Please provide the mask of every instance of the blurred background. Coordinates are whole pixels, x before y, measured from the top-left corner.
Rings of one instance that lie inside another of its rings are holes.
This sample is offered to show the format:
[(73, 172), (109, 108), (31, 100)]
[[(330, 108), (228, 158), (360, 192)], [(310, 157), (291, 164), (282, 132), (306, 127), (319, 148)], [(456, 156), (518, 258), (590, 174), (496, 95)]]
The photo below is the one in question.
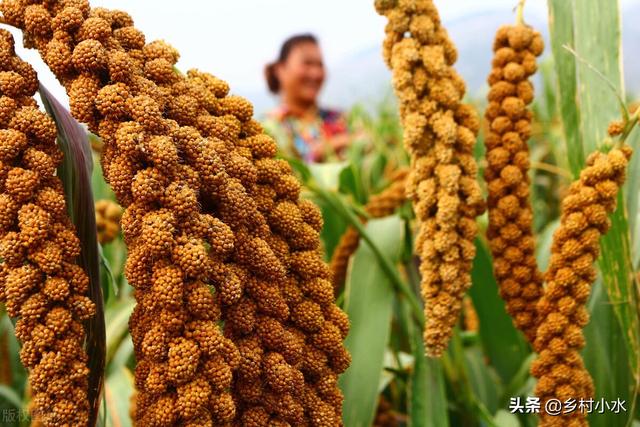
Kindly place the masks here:
[[(121, 0), (94, 0), (91, 5), (125, 10), (130, 13), (149, 40), (165, 38), (181, 52), (179, 68), (185, 71), (191, 67), (206, 70), (229, 82), (235, 93), (247, 97), (254, 105), (259, 116), (276, 104), (275, 99), (269, 94), (263, 78), (263, 69), (266, 63), (274, 60), (283, 41), (292, 34), (309, 31), (317, 36), (322, 47), (329, 76), (322, 95), (323, 105), (345, 109), (358, 102), (374, 105), (391, 92), (390, 75), (379, 54), (385, 19), (372, 12), (372, 2), (368, 0), (327, 0), (321, 1), (279, 0), (236, 0), (232, 1), (206, 0), (154, 1), (151, 8), (148, 2)], [(458, 70), (467, 82), (469, 95), (474, 98), (483, 96), (491, 57), (490, 48), (495, 31), (501, 24), (513, 21), (516, 0), (460, 0), (436, 1), (443, 21), (459, 51)], [(630, 24), (640, 20), (640, 0), (620, 0), (623, 18), (623, 51), (627, 90), (636, 94), (640, 89), (640, 62), (640, 56), (632, 54), (634, 41), (640, 40), (640, 26)], [(548, 37), (547, 2), (542, 0), (529, 0), (526, 9), (526, 21)], [(64, 92), (44, 65), (35, 51), (25, 51), (20, 54), (36, 67), (44, 84), (61, 100), (67, 100)]]

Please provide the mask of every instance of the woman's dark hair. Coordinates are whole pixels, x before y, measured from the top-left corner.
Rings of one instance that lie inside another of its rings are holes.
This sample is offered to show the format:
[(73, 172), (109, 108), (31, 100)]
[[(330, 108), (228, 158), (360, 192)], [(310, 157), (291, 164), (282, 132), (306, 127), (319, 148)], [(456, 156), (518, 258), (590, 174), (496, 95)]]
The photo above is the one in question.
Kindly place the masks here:
[(275, 72), (276, 66), (286, 62), (293, 49), (300, 44), (309, 43), (318, 44), (317, 38), (313, 35), (309, 33), (295, 35), (290, 37), (282, 44), (278, 58), (275, 62), (269, 63), (265, 68), (265, 76), (270, 93), (277, 94), (280, 90), (280, 82)]

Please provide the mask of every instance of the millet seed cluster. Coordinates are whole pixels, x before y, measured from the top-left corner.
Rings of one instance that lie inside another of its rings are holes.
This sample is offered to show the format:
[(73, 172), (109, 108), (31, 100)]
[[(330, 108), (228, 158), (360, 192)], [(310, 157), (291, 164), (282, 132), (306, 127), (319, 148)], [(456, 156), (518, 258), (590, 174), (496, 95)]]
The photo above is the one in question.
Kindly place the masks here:
[(374, 3), (379, 13), (387, 17), (386, 36), (383, 46), (384, 59), (393, 72), (393, 85), (400, 102), (400, 112), (404, 133), (404, 143), (411, 156), (411, 173), (408, 181), (407, 192), (412, 201), (419, 224), (416, 251), (421, 256), (422, 292), (425, 303), (426, 326), (424, 336), (427, 354), (438, 357), (446, 348), (461, 309), (463, 296), (471, 284), (470, 271), (475, 252), (474, 239), (477, 233), (476, 217), (484, 211), (484, 203), (477, 179), (477, 166), (472, 153), (480, 123), (472, 107), (461, 102), (466, 86), (453, 67), (457, 57), (456, 49), (441, 24), (437, 9), (431, 0), (378, 0)]
[(488, 204), (489, 222), (487, 236), (493, 257), (494, 272), (498, 282), (500, 295), (506, 301), (506, 309), (512, 318), (516, 327), (523, 331), (530, 342), (534, 341), (537, 324), (536, 304), (542, 292), (543, 275), (538, 269), (535, 254), (535, 241), (532, 229), (533, 213), (529, 197), (530, 188), (528, 140), (531, 132), (532, 113), (527, 107), (532, 101), (535, 93), (529, 78), (537, 71), (536, 58), (542, 53), (544, 45), (540, 34), (524, 24), (512, 26), (503, 26), (497, 32), (493, 48), (494, 52), (493, 67), (488, 79), (490, 87), (485, 115), (489, 125), (485, 140), (487, 166), (483, 174), (488, 186)]
[[(537, 304), (538, 315), (540, 319), (534, 344), (538, 357), (532, 364), (531, 372), (537, 378), (536, 395), (540, 397), (542, 402), (555, 398), (563, 402), (568, 399), (587, 399), (593, 397), (593, 383), (580, 354), (585, 342), (582, 330), (588, 322), (589, 316), (586, 306), (592, 285), (597, 274), (594, 264), (600, 252), (599, 239), (606, 233), (610, 226), (608, 215), (615, 210), (618, 193), (625, 180), (627, 165), (633, 151), (626, 145), (606, 153), (596, 152), (588, 157), (585, 169), (581, 172), (579, 180), (572, 183), (562, 203), (560, 225), (553, 237), (549, 270), (545, 273), (546, 289)], [(584, 413), (580, 410), (558, 417), (542, 413), (540, 426), (588, 426)]]
[(106, 244), (112, 242), (117, 237), (120, 230), (120, 221), (122, 214), (122, 209), (118, 204), (110, 200), (105, 199), (99, 200), (95, 203), (96, 224), (99, 244)]
[[(136, 420), (141, 425), (278, 425), (334, 426), (340, 424), (342, 396), (337, 386), (337, 375), (346, 369), (351, 360), (342, 343), (349, 329), (348, 318), (334, 305), (330, 271), (322, 259), (319, 246), (320, 212), (313, 204), (299, 199), (300, 185), (286, 162), (274, 159), (276, 145), (253, 119), (251, 103), (237, 96), (228, 96), (229, 85), (211, 75), (193, 70), (182, 76), (173, 69), (179, 53), (163, 41), (148, 42), (126, 13), (91, 7), (85, 0), (27, 2), (4, 0), (1, 7), (5, 21), (24, 30), (26, 44), (35, 47), (69, 92), (72, 113), (103, 138), (102, 168), (125, 211), (121, 223), (129, 251), (127, 277), (136, 290), (137, 305), (130, 323), (138, 365), (136, 371)], [(225, 320), (224, 335), (219, 332), (217, 320)]]
[[(371, 196), (364, 209), (367, 214), (372, 218), (381, 218), (390, 215), (407, 200), (406, 193), (406, 182), (409, 172), (409, 168), (403, 168), (396, 171), (391, 178), (391, 183), (388, 187), (378, 194)], [(349, 227), (342, 236), (332, 255), (330, 266), (331, 266), (334, 289), (338, 290), (345, 283), (349, 260), (358, 248), (360, 239), (358, 231), (354, 227)]]
[(0, 293), (0, 299), (11, 317), (18, 318), (15, 328), (16, 335), (22, 344), (20, 359), (29, 372), (29, 379), (33, 395), (32, 417), (52, 426), (87, 426), (89, 421), (87, 356), (84, 350), (85, 332), (83, 322), (95, 314), (95, 304), (87, 297), (89, 278), (76, 262), (81, 250), (75, 229), (69, 218), (61, 181), (54, 173), (63, 156), (56, 143), (56, 126), (51, 118), (39, 110), (33, 97), (38, 87), (37, 75), (31, 66), (15, 55), (13, 37), (5, 30), (0, 30), (0, 161)]

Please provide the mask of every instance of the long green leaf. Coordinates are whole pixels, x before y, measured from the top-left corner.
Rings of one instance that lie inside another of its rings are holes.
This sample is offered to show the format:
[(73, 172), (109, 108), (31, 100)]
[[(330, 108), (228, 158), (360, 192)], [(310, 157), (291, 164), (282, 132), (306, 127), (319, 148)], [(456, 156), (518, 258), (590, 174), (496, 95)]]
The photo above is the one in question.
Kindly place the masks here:
[[(352, 356), (351, 367), (340, 377), (340, 385), (345, 397), (343, 416), (345, 425), (352, 427), (369, 427), (373, 422), (378, 397), (377, 390), (383, 367), (384, 352), (389, 338), (393, 303), (395, 296), (390, 280), (379, 265), (376, 257), (368, 245), (360, 245), (354, 257), (347, 279), (346, 288), (345, 309), (351, 321), (351, 332), (344, 343)], [(372, 220), (367, 225), (367, 229), (376, 245), (384, 251), (384, 255), (395, 262), (399, 260), (404, 240), (404, 223), (397, 215), (382, 219)]]
[(473, 283), (469, 293), (471, 297), (479, 319), (480, 335), (483, 346), (490, 363), (496, 370), (504, 384), (508, 384), (516, 373), (529, 352), (528, 347), (522, 336), (513, 325), (512, 320), (506, 312), (504, 301), (499, 297), (497, 284), (493, 275), (491, 257), (485, 245), (478, 239), (476, 245), (476, 257), (473, 264), (472, 275)]
[[(628, 406), (632, 405), (633, 396), (630, 392), (632, 382), (629, 373), (626, 349), (620, 325), (611, 309), (602, 281), (599, 279), (594, 285), (589, 305), (591, 320), (585, 329), (586, 346), (583, 352), (584, 363), (594, 379), (596, 396), (596, 400), (603, 398), (607, 400), (618, 398), (625, 400)], [(632, 417), (632, 413), (622, 414), (615, 414), (608, 411), (603, 414), (591, 414), (589, 419), (591, 427), (622, 427), (627, 425), (627, 419)]]
[(17, 409), (22, 409), (22, 403), (20, 397), (13, 389), (5, 385), (0, 385), (0, 398), (3, 398)]
[(19, 357), (20, 345), (15, 335), (13, 322), (6, 312), (5, 307), (0, 304), (0, 338), (4, 337), (7, 340), (2, 344), (7, 345), (5, 349), (8, 354), (8, 360), (5, 360), (0, 352), (0, 362), (3, 366), (3, 370), (7, 366), (11, 374), (11, 384), (7, 384), (20, 395), (24, 394), (27, 376), (27, 372), (21, 362)]
[[(626, 186), (627, 211), (629, 214), (629, 228), (631, 232), (632, 244), (632, 257), (633, 255), (632, 266), (636, 271), (640, 269), (640, 192), (635, 184)], [(633, 147), (635, 154), (632, 158), (629, 165), (628, 180), (629, 183), (636, 183), (640, 182), (640, 154), (640, 132), (636, 129), (630, 136), (628, 141), (629, 145)]]
[(449, 425), (448, 406), (442, 361), (434, 358), (426, 357), (421, 328), (412, 321), (410, 306), (403, 300), (403, 326), (409, 330), (412, 351), (414, 355), (414, 369), (411, 375), (409, 387), (409, 427), (443, 427)]
[(464, 354), (469, 382), (475, 397), (480, 402), (492, 413), (498, 410), (499, 398), (503, 393), (503, 389), (495, 371), (491, 367), (487, 365), (484, 359), (484, 355), (479, 346), (475, 345), (464, 349)]
[(631, 233), (632, 245), (632, 265), (637, 271), (640, 266), (640, 223), (638, 220), (640, 216), (639, 207), (640, 209), (640, 191), (637, 185), (640, 181), (640, 132), (636, 128), (629, 136), (627, 143), (633, 148), (635, 153), (630, 162), (628, 168), (628, 182), (625, 195), (627, 202), (626, 208), (628, 213), (629, 227)]
[(551, 46), (558, 79), (558, 100), (563, 122), (563, 128), (567, 148), (569, 164), (574, 177), (577, 177), (585, 162), (585, 154), (580, 135), (580, 111), (576, 106), (577, 89), (576, 58), (563, 46), (574, 46), (574, 25), (573, 14), (574, 4), (573, 0), (548, 0)]
[(133, 377), (130, 371), (125, 367), (121, 367), (108, 376), (105, 385), (106, 412), (107, 426), (112, 427), (131, 427), (132, 423), (129, 414), (130, 403), (131, 397), (134, 391)]
[(113, 304), (109, 304), (105, 315), (107, 326), (106, 333), (107, 339), (106, 343), (107, 353), (107, 361), (111, 361), (127, 332), (129, 318), (136, 303), (131, 299), (127, 299)]
[(63, 183), (70, 216), (75, 226), (81, 243), (82, 250), (78, 261), (88, 275), (90, 283), (89, 296), (96, 306), (96, 315), (86, 322), (87, 337), (86, 348), (89, 361), (88, 366), (90, 370), (88, 396), (90, 407), (90, 425), (95, 425), (101, 400), (100, 396), (102, 392), (106, 347), (103, 299), (100, 275), (100, 263), (97, 239), (94, 204), (91, 181), (93, 162), (87, 134), (64, 107), (44, 86), (40, 85), (39, 91), (46, 110), (56, 123), (58, 134), (57, 141), (64, 154), (64, 159), (58, 171)]
[(414, 344), (415, 365), (411, 380), (409, 415), (410, 415), (410, 427), (433, 427), (448, 426), (449, 424), (443, 371), (440, 360), (425, 356), (424, 343), (423, 344), (422, 334), (418, 333), (413, 336)]
[(551, 254), (551, 247), (553, 240), (553, 235), (559, 224), (559, 219), (556, 219), (545, 226), (540, 232), (537, 239), (536, 256), (540, 270), (543, 271), (547, 270)]
[(340, 180), (342, 172), (350, 167), (349, 162), (333, 162), (331, 163), (327, 163), (311, 164), (307, 166), (311, 174), (311, 176), (320, 187), (326, 190), (333, 191), (338, 191), (340, 184)]
[[(574, 42), (573, 46), (581, 60), (576, 63), (578, 90), (577, 94), (581, 113), (580, 128), (582, 145), (585, 153), (590, 153), (598, 149), (607, 136), (607, 126), (613, 120), (620, 118), (621, 112), (615, 89), (624, 99), (624, 93), (621, 66), (621, 32), (618, 5), (618, 1), (582, 0), (573, 0), (574, 16)], [(598, 70), (602, 76), (593, 70)], [(560, 2), (569, 3), (565, 0)]]

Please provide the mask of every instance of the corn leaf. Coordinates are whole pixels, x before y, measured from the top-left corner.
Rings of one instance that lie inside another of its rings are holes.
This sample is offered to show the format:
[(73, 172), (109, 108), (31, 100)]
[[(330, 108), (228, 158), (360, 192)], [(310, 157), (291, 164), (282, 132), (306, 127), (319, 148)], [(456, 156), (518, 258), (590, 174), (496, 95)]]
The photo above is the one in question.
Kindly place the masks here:
[[(394, 295), (393, 287), (388, 277), (377, 262), (377, 257), (368, 245), (360, 245), (355, 255), (347, 278), (345, 302), (345, 309), (351, 321), (351, 330), (345, 342), (346, 347), (352, 355), (351, 367), (340, 377), (340, 385), (345, 397), (343, 412), (344, 424), (351, 427), (368, 427), (373, 423), (378, 397), (378, 387), (383, 369), (385, 348), (389, 339)], [(404, 223), (398, 216), (391, 216), (386, 218), (373, 220), (368, 223), (366, 228), (377, 247), (381, 249), (385, 255), (395, 263), (399, 260), (404, 242)]]
[(87, 322), (86, 327), (87, 332), (86, 349), (89, 361), (88, 366), (90, 370), (88, 396), (90, 407), (90, 425), (95, 425), (101, 400), (106, 348), (103, 299), (100, 275), (100, 260), (97, 240), (94, 202), (91, 185), (91, 179), (93, 163), (87, 134), (64, 107), (44, 86), (40, 85), (40, 95), (46, 110), (56, 123), (58, 133), (57, 142), (64, 154), (64, 159), (58, 171), (63, 183), (69, 214), (76, 228), (82, 249), (79, 262), (90, 279), (89, 296), (96, 306), (96, 315)]

